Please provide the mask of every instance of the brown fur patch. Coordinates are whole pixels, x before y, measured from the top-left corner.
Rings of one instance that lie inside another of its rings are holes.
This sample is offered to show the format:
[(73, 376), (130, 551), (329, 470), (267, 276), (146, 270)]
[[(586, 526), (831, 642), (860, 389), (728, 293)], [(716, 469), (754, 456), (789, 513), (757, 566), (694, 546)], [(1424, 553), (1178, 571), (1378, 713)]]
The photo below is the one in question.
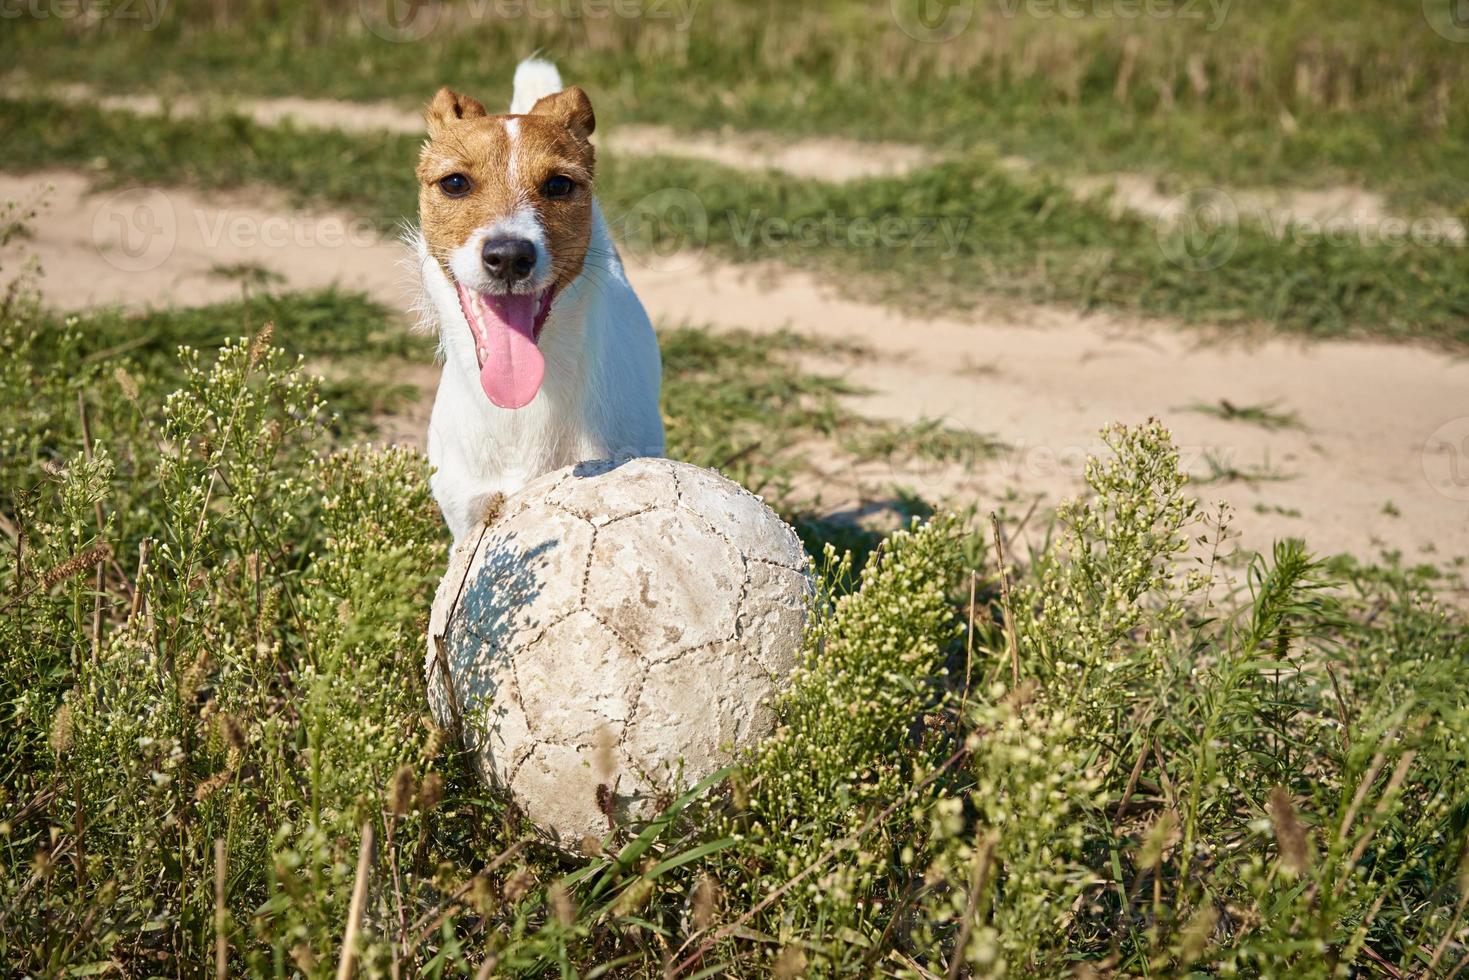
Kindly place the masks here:
[(454, 92), (447, 87), (441, 87), (427, 107), (425, 114), (431, 136), (441, 132), (451, 123), (460, 119), (482, 117), (488, 114), (484, 105), (477, 100)]
[[(555, 286), (564, 287), (581, 273), (591, 234), (595, 156), (588, 138), (596, 124), (590, 103), (582, 89), (574, 87), (539, 100), (529, 115), (488, 115), (480, 102), (444, 88), (438, 92), (425, 111), (429, 134), (418, 165), (420, 220), (428, 250), (451, 277), (448, 257), (478, 229), (509, 216), (522, 206), (532, 209), (546, 232)], [(444, 177), (459, 172), (471, 181), (471, 190), (462, 197), (449, 197), (438, 184)], [(576, 185), (570, 196), (550, 198), (542, 192), (547, 179), (557, 175), (569, 176)]]
[(573, 86), (564, 90), (544, 97), (537, 101), (530, 112), (534, 115), (544, 116), (562, 124), (580, 140), (587, 140), (595, 129), (595, 116), (588, 97), (580, 87)]

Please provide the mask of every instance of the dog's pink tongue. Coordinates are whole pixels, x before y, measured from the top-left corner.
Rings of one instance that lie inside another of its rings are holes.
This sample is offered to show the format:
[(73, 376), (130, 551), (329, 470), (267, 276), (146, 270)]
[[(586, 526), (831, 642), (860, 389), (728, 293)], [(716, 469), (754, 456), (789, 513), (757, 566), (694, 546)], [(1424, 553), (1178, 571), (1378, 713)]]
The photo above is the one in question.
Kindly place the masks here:
[(505, 409), (517, 409), (528, 405), (540, 390), (544, 374), (544, 359), (535, 342), (535, 318), (538, 297), (532, 295), (490, 295), (467, 289), (462, 284), (459, 288), (461, 305), (473, 332), (481, 371), (480, 377), (482, 388), (493, 404)]

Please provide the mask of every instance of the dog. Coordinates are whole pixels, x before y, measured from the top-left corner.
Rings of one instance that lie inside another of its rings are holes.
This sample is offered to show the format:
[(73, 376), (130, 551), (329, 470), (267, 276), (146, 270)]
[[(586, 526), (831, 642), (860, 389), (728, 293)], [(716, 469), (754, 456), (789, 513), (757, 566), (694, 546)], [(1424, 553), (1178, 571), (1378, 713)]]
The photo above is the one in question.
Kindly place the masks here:
[(594, 113), (587, 95), (578, 87), (563, 88), (558, 69), (546, 61), (530, 58), (516, 67), (510, 114), (490, 114), (481, 102), (442, 87), (425, 109), (428, 134), (417, 167), (420, 222), (409, 234), (420, 288), (418, 308), (423, 326), (437, 334), (443, 371), (431, 417), (427, 441), (432, 490), (457, 544), (483, 521), (492, 502), (543, 474), (583, 460), (663, 455), (664, 434), (659, 405), (661, 362), (654, 329), (627, 276), (595, 195)]

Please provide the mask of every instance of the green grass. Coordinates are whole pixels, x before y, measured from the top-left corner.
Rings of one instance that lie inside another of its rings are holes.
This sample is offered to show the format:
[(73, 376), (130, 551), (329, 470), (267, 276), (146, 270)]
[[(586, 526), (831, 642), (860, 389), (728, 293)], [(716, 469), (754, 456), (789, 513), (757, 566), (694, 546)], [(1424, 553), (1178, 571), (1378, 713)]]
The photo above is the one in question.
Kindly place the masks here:
[[(765, 334), (684, 326), (659, 329), (664, 375), (662, 396), (668, 456), (719, 470), (765, 499), (792, 523), (811, 554), (819, 554), (828, 543), (853, 553), (861, 568), (885, 534), (854, 516), (829, 513), (829, 505), (811, 495), (815, 461), (829, 468), (835, 460), (886, 461), (899, 467), (916, 462), (970, 467), (1001, 449), (995, 437), (957, 430), (931, 418), (908, 424), (864, 417), (847, 406), (842, 398), (862, 392), (838, 376), (809, 372), (796, 363), (801, 355), (868, 357), (863, 349), (824, 343), (786, 331)], [(877, 486), (889, 495), (881, 505), (901, 522), (934, 513), (931, 503), (897, 485)]]
[[(77, 377), (74, 387), (80, 391), (93, 382), (107, 389), (109, 398), (118, 396), (118, 389), (105, 381), (118, 371), (130, 377), (150, 379), (167, 390), (181, 382), (184, 375), (178, 356), (180, 346), (211, 351), (229, 340), (256, 333), (269, 322), (275, 343), (288, 353), (317, 365), (330, 364), (331, 378), (322, 381), (321, 390), (339, 414), (327, 423), (338, 435), (356, 437), (372, 433), (376, 417), (402, 408), (417, 392), (412, 386), (394, 382), (389, 375), (392, 366), (411, 359), (432, 357), (426, 341), (409, 333), (399, 316), (359, 294), (330, 290), (253, 295), (249, 300), (135, 313), (106, 308), (81, 316), (36, 312), (37, 337), (30, 349), (30, 357), (74, 364)], [(74, 432), (78, 423), (76, 403), (63, 401), (47, 409), (31, 406), (61, 432)]]
[(365, 30), (355, 2), (299, 7), (235, 0), (170, 7), (156, 31), (120, 21), (16, 20), (0, 43), (5, 60), (34, 78), (83, 80), (104, 89), (380, 99), (418, 105), (441, 84), (452, 83), (488, 100), (507, 95), (510, 71), (518, 59), (538, 49), (560, 60), (570, 79), (589, 88), (604, 119), (663, 123), (691, 129), (720, 127), (905, 140), (949, 150), (987, 147), (1064, 172), (1139, 171), (1234, 186), (1361, 184), (1385, 192), (1404, 207), (1459, 210), (1469, 203), (1469, 186), (1458, 163), (1469, 151), (1464, 101), (1451, 97), (1466, 81), (1462, 47), (1432, 32), (1418, 2), (1232, 3), (1218, 23), (1209, 4), (1155, 4), (1190, 16), (1113, 17), (1124, 5), (1072, 6), (1095, 15), (1057, 16), (1054, 4), (978, 0), (968, 28), (947, 43), (918, 42), (901, 31), (889, 5), (829, 0), (794, 7), (765, 0), (650, 5), (649, 16), (516, 16), (512, 4), (475, 17), (473, 4), (447, 5), (436, 30), (409, 44), (386, 41)]
[(970, 465), (994, 452), (1000, 445), (991, 438), (955, 430), (931, 419), (908, 425), (863, 417), (845, 405), (841, 397), (861, 392), (838, 376), (811, 373), (794, 362), (796, 355), (854, 353), (851, 349), (834, 347), (787, 331), (765, 334), (686, 327), (660, 329), (660, 346), (664, 364), (663, 409), (670, 456), (719, 469), (754, 492), (772, 495), (777, 502), (789, 496), (792, 479), (806, 470), (808, 460), (841, 452), (860, 460), (931, 461)]
[(1221, 399), (1216, 403), (1197, 403), (1189, 407), (1189, 411), (1205, 414), (1227, 421), (1236, 421), (1255, 425), (1270, 431), (1305, 428), (1294, 411), (1277, 411), (1274, 403), (1246, 405), (1237, 404), (1227, 399)]
[[(967, 306), (980, 291), (1096, 309), (1112, 309), (1211, 324), (1269, 324), (1283, 331), (1317, 337), (1363, 336), (1463, 346), (1469, 337), (1469, 249), (1406, 243), (1392, 247), (1278, 239), (1248, 224), (1239, 228), (1226, 262), (1207, 270), (1168, 257), (1199, 243), (1165, 234), (1147, 220), (1112, 216), (1104, 204), (1079, 201), (1057, 185), (1015, 178), (979, 159), (941, 165), (901, 179), (877, 179), (840, 185), (740, 172), (689, 160), (627, 161), (604, 159), (598, 187), (610, 220), (633, 248), (703, 247), (734, 261), (775, 261), (827, 275), (846, 291), (918, 312)], [(87, 164), (105, 180), (187, 184), (208, 189), (267, 183), (300, 204), (345, 208), (390, 228), (416, 211), (410, 172), (419, 141), (260, 126), (235, 117), (168, 120), (29, 101), (0, 101), (9, 170)]]
[[(649, 826), (613, 827), (598, 853), (572, 859), (545, 848), (428, 719), (421, 671), (426, 610), (445, 559), (442, 527), (415, 454), (344, 447), (313, 387), (262, 335), (170, 363), (150, 346), (85, 362), (86, 318), (62, 333), (33, 309), (11, 306), (0, 323), (0, 488), (0, 711), (8, 735), (0, 745), (0, 958), (24, 975), (206, 975), (221, 952), (228, 975), (327, 977), (339, 968), (361, 841), (371, 832), (362, 933), (352, 951), (365, 975), (675, 976), (1068, 975), (1079, 966), (1131, 975), (1330, 976), (1391, 966), (1402, 975), (1447, 973), (1469, 957), (1466, 856), (1469, 623), (1433, 604), (1434, 571), (1314, 561), (1297, 541), (1254, 563), (1242, 592), (1195, 554), (1225, 536), (1191, 502), (1165, 429), (1110, 430), (1083, 499), (1063, 512), (1048, 546), (1000, 570), (983, 536), (949, 516), (889, 537), (861, 572), (829, 555), (799, 669), (778, 706), (782, 726), (727, 775), (678, 798)], [(310, 344), (281, 311), (313, 302), (282, 299), (272, 312), (286, 342)], [(159, 340), (208, 331), (182, 314), (156, 331)], [(247, 310), (216, 307), (223, 333), (239, 332)], [(695, 353), (725, 357), (708, 336), (686, 335)]]
[(1293, 479), (1294, 475), (1282, 471), (1273, 466), (1267, 457), (1261, 464), (1238, 464), (1227, 455), (1205, 452), (1204, 463), (1208, 472), (1194, 475), (1195, 483), (1204, 486), (1218, 484), (1241, 483), (1253, 486), (1263, 483), (1285, 482)]

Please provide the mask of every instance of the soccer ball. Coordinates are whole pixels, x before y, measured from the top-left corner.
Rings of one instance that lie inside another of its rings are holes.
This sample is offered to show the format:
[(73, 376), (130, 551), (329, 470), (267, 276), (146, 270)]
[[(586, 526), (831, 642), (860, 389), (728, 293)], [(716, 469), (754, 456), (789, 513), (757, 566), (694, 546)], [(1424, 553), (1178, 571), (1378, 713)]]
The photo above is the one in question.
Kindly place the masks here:
[(484, 780), (504, 793), (557, 845), (571, 850), (589, 837), (600, 841), (614, 825), (633, 825), (655, 817), (668, 798), (731, 761), (732, 751), (769, 735), (775, 723), (770, 701), (794, 668), (812, 591), (808, 560), (794, 532), (764, 502), (715, 472), (665, 458), (580, 463), (537, 479), (508, 502), (499, 518), (462, 542), (439, 589), (432, 611), (426, 668), (431, 705), (442, 726), (459, 731)]

